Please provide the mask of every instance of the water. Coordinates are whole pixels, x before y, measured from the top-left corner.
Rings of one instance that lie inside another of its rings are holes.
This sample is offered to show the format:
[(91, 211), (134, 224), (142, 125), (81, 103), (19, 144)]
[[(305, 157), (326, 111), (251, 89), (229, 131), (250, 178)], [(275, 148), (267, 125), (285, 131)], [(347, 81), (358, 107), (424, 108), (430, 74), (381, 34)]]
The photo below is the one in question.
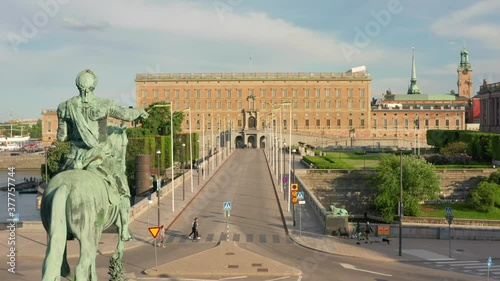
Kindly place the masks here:
[[(15, 171), (15, 176), (14, 176), (16, 183), (20, 183), (23, 182), (24, 178), (28, 178), (33, 177), (37, 179), (37, 180), (41, 180), (41, 176), (40, 169), (25, 169), (21, 170), (17, 169)], [(0, 169), (0, 187), (4, 187), (7, 186), (8, 178), (9, 178), (8, 174), (9, 172), (8, 170), (4, 168), (5, 169)]]
[[(15, 197), (9, 197), (15, 199), (15, 201), (11, 201), (9, 202), (15, 204), (16, 213), (18, 213), (20, 221), (39, 221), (41, 220), (39, 212), (36, 208), (36, 198), (37, 194), (19, 194), (19, 192), (15, 192)], [(25, 177), (29, 178), (34, 176), (36, 179), (40, 179), (40, 169), (29, 169), (27, 170), (16, 170), (14, 178), (16, 183), (22, 183)], [(0, 222), (5, 222), (9, 218), (8, 213), (8, 193), (5, 191), (0, 191)], [(9, 178), (7, 169), (0, 169), (0, 187), (7, 186), (8, 178)]]

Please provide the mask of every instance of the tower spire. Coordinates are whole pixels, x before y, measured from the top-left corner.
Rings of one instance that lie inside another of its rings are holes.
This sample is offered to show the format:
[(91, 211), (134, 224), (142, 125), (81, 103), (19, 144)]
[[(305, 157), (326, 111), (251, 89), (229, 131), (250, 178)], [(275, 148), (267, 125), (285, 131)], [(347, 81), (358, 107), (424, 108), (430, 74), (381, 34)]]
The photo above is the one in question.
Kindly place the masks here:
[(420, 91), (418, 85), (417, 86), (416, 70), (415, 51), (413, 46), (412, 49), (412, 66), (410, 83), (407, 94), (420, 94)]

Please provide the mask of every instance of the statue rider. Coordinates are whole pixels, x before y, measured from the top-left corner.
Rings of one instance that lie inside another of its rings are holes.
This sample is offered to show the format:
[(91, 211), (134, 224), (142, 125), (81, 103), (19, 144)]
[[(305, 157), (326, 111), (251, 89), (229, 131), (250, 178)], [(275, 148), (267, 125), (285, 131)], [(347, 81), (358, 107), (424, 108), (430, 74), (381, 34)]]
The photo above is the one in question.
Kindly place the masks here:
[[(107, 117), (112, 117), (124, 121), (133, 121), (140, 117), (147, 118), (148, 114), (142, 109), (123, 108), (117, 105), (113, 101), (96, 97), (94, 93), (98, 80), (96, 75), (92, 71), (87, 69), (80, 72), (76, 78), (76, 85), (79, 91), (79, 95), (59, 104), (57, 111), (58, 121), (57, 141), (70, 141), (70, 151), (65, 162), (62, 166), (61, 170), (83, 169), (95, 172), (103, 178), (108, 184), (108, 192), (110, 203), (119, 206), (120, 237), (123, 242), (132, 239), (128, 226), (130, 207), (130, 193), (125, 172), (125, 160), (124, 153), (125, 147), (117, 147), (126, 145), (126, 135), (117, 136), (116, 130), (108, 130)], [(123, 138), (122, 143), (117, 142), (119, 137)]]

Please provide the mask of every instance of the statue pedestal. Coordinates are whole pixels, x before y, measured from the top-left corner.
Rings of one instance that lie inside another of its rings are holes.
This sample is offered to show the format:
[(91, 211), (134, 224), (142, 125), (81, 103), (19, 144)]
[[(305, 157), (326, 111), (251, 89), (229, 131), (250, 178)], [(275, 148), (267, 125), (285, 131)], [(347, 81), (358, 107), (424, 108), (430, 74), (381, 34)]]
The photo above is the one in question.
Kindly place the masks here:
[(326, 216), (325, 235), (331, 235), (335, 230), (335, 233), (339, 234), (339, 227), (343, 232), (344, 230), (344, 226), (347, 231), (348, 231), (348, 216), (340, 216), (328, 215)]

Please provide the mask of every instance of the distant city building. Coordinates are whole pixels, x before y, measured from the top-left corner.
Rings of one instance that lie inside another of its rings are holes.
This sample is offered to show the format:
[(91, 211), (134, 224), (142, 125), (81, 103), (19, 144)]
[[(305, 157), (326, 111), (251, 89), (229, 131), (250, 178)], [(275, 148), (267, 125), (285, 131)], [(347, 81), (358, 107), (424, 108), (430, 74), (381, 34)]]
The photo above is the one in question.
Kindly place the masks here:
[(488, 84), (486, 80), (483, 80), (483, 85), (481, 85), (477, 96), (480, 100), (480, 131), (485, 132), (489, 132), (500, 133), (500, 82)]
[(57, 113), (55, 109), (44, 109), (46, 110), (42, 110), (42, 145), (47, 146), (53, 144), (51, 143), (57, 140), (57, 126), (58, 122)]
[(416, 70), (415, 51), (413, 50), (410, 82), (407, 94), (394, 94), (389, 90), (384, 94), (382, 99), (373, 101), (371, 118), (372, 128), (372, 134), (374, 138), (393, 138), (395, 143), (399, 143), (399, 139), (413, 139), (410, 143), (410, 147), (420, 147), (426, 144), (426, 131), (429, 129), (449, 129), (464, 130), (468, 129), (467, 123), (473, 123), (472, 96), (472, 81), (471, 79), (472, 69), (468, 59), (468, 51), (464, 48), (461, 53), (461, 59), (458, 71), (458, 93), (451, 92), (446, 94), (422, 94), (420, 89), (417, 84)]
[[(216, 73), (136, 74), (136, 102), (138, 108), (146, 108), (152, 103), (162, 101), (171, 101), (174, 112), (190, 108), (191, 112), (192, 132), (201, 132), (203, 127), (208, 131), (214, 130), (216, 131), (233, 130), (233, 144), (250, 144), (254, 147), (263, 147), (266, 139), (264, 129), (269, 127), (272, 111), (277, 117), (271, 122), (275, 126), (283, 123), (283, 130), (287, 135), (291, 126), (294, 135), (303, 134), (334, 137), (339, 141), (350, 137), (350, 130), (356, 128), (356, 132), (359, 137), (370, 137), (370, 103), (371, 77), (364, 67), (357, 67), (346, 72), (334, 73)], [(273, 104), (279, 105), (287, 102), (291, 103), (291, 119), (289, 106), (281, 106), (281, 110), (273, 110)], [(189, 115), (181, 126), (184, 132), (189, 132)], [(289, 142), (287, 137), (284, 141)]]
[[(57, 134), (58, 124), (57, 109), (46, 109), (42, 111), (42, 145), (45, 146), (51, 145), (55, 141), (57, 141)], [(121, 120), (113, 119), (115, 118), (108, 118), (107, 123), (108, 125), (115, 124), (121, 124)], [(132, 127), (132, 122), (126, 122), (128, 127)]]
[[(475, 129), (473, 122), (479, 120), (479, 97), (472, 97), (472, 70), (467, 51), (464, 47), (458, 69), (457, 91), (444, 94), (422, 94), (417, 82), (415, 49), (412, 54), (410, 83), (406, 94), (395, 94), (388, 90), (381, 99), (371, 99), (371, 77), (364, 66), (353, 68), (345, 72), (309, 73), (198, 73), (136, 74), (136, 107), (145, 109), (154, 102), (171, 101), (173, 111), (184, 111), (186, 118), (181, 126), (184, 133), (191, 131), (202, 135), (205, 128), (205, 142), (208, 147), (229, 140), (233, 146), (247, 144), (253, 147), (265, 147), (268, 128), (276, 127), (281, 124), (285, 136), (292, 129), (292, 144), (303, 142), (320, 146), (396, 146), (406, 148), (426, 147), (426, 130), (431, 129)], [(57, 117), (53, 109), (42, 112), (44, 143), (56, 140)], [(288, 135), (280, 141), (289, 143)]]

